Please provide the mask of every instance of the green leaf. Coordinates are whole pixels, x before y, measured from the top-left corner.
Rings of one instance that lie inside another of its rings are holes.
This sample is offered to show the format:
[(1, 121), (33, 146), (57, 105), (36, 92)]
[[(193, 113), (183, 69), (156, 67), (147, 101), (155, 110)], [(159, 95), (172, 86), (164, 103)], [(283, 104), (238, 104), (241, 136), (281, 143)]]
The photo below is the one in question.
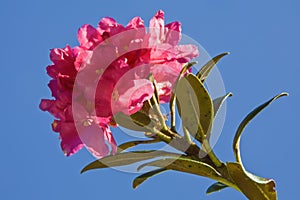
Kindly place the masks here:
[(238, 163), (227, 163), (227, 168), (229, 173), (231, 177), (234, 181), (235, 183), (246, 197), (251, 200), (276, 200), (277, 198), (277, 194), (275, 188), (275, 182), (272, 180), (265, 181), (265, 183), (260, 183), (260, 181), (256, 181), (251, 178), (253, 177), (249, 177), (247, 173), (246, 174), (244, 169), (242, 165)]
[(161, 157), (169, 157), (182, 156), (179, 154), (162, 151), (132, 151), (134, 152), (130, 152), (120, 153), (115, 155), (104, 157), (93, 162), (84, 167), (81, 172), (82, 173), (89, 170), (96, 169), (112, 167), (119, 166), (127, 165), (146, 160)]
[(161, 168), (159, 169), (157, 169), (143, 174), (135, 178), (133, 182), (133, 186), (134, 190), (136, 188), (151, 177), (155, 175), (157, 175), (163, 172), (167, 171), (167, 169)]
[(227, 98), (232, 96), (233, 94), (231, 93), (229, 93), (221, 97), (219, 97), (213, 100), (214, 113), (214, 117), (216, 116), (219, 110)]
[(241, 135), (243, 132), (245, 128), (252, 119), (265, 108), (271, 104), (272, 102), (281, 97), (286, 96), (289, 94), (287, 93), (282, 93), (280, 94), (275, 96), (268, 101), (261, 105), (256, 108), (245, 117), (239, 126), (236, 132), (233, 143), (233, 148), (235, 156), (237, 162), (242, 163), (240, 153), (240, 141)]
[(218, 192), (225, 188), (230, 187), (222, 183), (218, 182), (216, 182), (207, 189), (206, 194), (210, 194), (214, 192)]
[[(171, 130), (175, 131), (176, 127), (175, 129), (175, 104), (176, 96), (174, 92), (172, 91), (170, 98), (169, 107), (170, 107), (171, 115)], [(193, 65), (197, 64), (197, 62), (190, 62), (186, 64), (185, 64), (182, 69), (180, 73), (175, 82), (174, 87), (175, 89), (179, 80)]]
[(151, 127), (154, 127), (154, 123), (151, 120), (149, 116), (141, 112), (136, 112), (136, 113), (131, 115), (127, 115), (121, 112), (115, 114), (114, 117), (115, 122), (121, 126), (131, 130), (144, 132), (149, 131), (150, 126)]
[(187, 76), (180, 79), (175, 89), (175, 93), (177, 97), (176, 100), (179, 113), (181, 117), (183, 126), (186, 127), (190, 134), (194, 137), (199, 141), (202, 141), (202, 135), (209, 135), (212, 128), (214, 113), (212, 102), (209, 94), (202, 83), (196, 76), (192, 74), (188, 74)]
[(207, 164), (206, 163), (190, 159), (190, 158), (182, 156), (183, 157), (173, 158), (165, 158), (153, 161), (143, 164), (142, 165), (138, 167), (138, 170), (144, 167), (149, 166), (153, 166), (163, 168), (170, 170), (174, 170), (188, 173), (206, 177), (219, 181), (219, 180), (223, 180), (224, 181), (219, 172), (217, 172), (214, 168)]
[(226, 52), (216, 56), (204, 65), (199, 71), (196, 75), (202, 82), (205, 82), (206, 79), (213, 68), (218, 62), (219, 60), (225, 56), (231, 54), (228, 52)]
[(117, 152), (119, 153), (129, 148), (136, 146), (140, 144), (150, 144), (160, 142), (162, 141), (159, 139), (154, 139), (152, 140), (146, 140), (134, 141), (130, 141), (122, 144), (118, 146), (118, 148)]

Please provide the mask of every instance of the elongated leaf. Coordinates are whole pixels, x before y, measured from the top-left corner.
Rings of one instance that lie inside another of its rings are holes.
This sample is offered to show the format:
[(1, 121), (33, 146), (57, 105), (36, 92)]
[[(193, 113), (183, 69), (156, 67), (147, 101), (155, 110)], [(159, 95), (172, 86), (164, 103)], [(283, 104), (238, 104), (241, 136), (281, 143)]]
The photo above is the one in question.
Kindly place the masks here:
[[(174, 127), (176, 126), (175, 123), (175, 106), (176, 94), (173, 92), (172, 92), (170, 97), (169, 108), (170, 106), (171, 118), (171, 128), (174, 132), (176, 128)], [(179, 75), (176, 80), (174, 85), (173, 88), (176, 88), (177, 84), (179, 80), (193, 65), (197, 64), (197, 62), (190, 62), (183, 66), (183, 67)]]
[(167, 169), (161, 168), (159, 169), (157, 169), (143, 174), (135, 178), (133, 182), (133, 186), (134, 190), (136, 188), (151, 177), (155, 175), (157, 175), (163, 172), (167, 171)]
[(210, 194), (214, 192), (218, 192), (225, 188), (230, 187), (222, 183), (218, 182), (217, 182), (215, 183), (208, 188), (206, 192), (208, 194)]
[(121, 126), (131, 130), (145, 132), (150, 130), (146, 127), (153, 127), (154, 125), (149, 116), (141, 112), (136, 112), (135, 114), (129, 115), (125, 115), (124, 113), (120, 112), (116, 114), (115, 113), (114, 118), (115, 122)]
[(261, 105), (256, 108), (245, 117), (239, 126), (236, 132), (233, 143), (233, 148), (236, 159), (237, 162), (242, 163), (240, 155), (240, 138), (243, 131), (250, 121), (259, 113), (265, 108), (271, 104), (272, 102), (281, 97), (286, 96), (289, 94), (287, 93), (282, 93), (280, 94), (275, 96), (268, 101)]
[(144, 167), (149, 166), (153, 166), (163, 168), (170, 170), (174, 170), (188, 173), (206, 177), (211, 178), (218, 181), (219, 180), (223, 180), (223, 178), (219, 175), (221, 174), (214, 169), (214, 168), (209, 165), (205, 163), (193, 160), (188, 158), (182, 157), (178, 158), (166, 158), (153, 161), (141, 165), (138, 169), (138, 170)]
[(131, 152), (127, 152), (105, 157), (95, 161), (89, 164), (85, 167), (82, 169), (81, 173), (82, 173), (89, 170), (96, 169), (111, 167), (127, 165), (146, 160), (154, 158), (163, 157), (175, 157), (182, 156), (179, 154), (162, 151), (135, 151)]
[(140, 144), (150, 144), (159, 142), (162, 141), (158, 139), (155, 139), (151, 140), (146, 140), (134, 141), (130, 141), (122, 144), (118, 146), (118, 150), (116, 151), (119, 153), (129, 148), (136, 146)]
[(206, 82), (205, 81), (211, 71), (218, 62), (219, 60), (225, 56), (231, 54), (228, 52), (226, 52), (216, 56), (204, 65), (199, 71), (196, 75), (202, 82)]
[(185, 77), (181, 78), (178, 82), (175, 92), (177, 97), (176, 101), (177, 103), (179, 114), (181, 117), (183, 126), (186, 127), (189, 132), (194, 137), (199, 141), (202, 141), (202, 135), (209, 134), (211, 130), (213, 121), (214, 112), (213, 108), (212, 101), (209, 94), (202, 83), (194, 74), (189, 74)]
[(238, 163), (227, 163), (227, 168), (230, 175), (242, 192), (251, 200), (276, 200), (277, 198), (277, 194), (275, 188), (275, 182), (272, 180), (268, 180), (268, 182), (264, 183), (263, 184), (254, 180), (246, 174), (244, 170), (242, 165)]
[(229, 93), (221, 97), (217, 98), (213, 100), (214, 113), (214, 117), (216, 116), (219, 110), (227, 98), (232, 96), (232, 93)]

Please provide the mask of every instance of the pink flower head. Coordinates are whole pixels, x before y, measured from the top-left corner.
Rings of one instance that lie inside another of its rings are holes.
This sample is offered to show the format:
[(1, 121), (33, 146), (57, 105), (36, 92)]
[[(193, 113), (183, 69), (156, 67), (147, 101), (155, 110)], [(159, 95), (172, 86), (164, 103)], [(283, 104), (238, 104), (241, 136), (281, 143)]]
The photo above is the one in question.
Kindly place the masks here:
[(166, 25), (164, 23), (164, 11), (158, 11), (154, 17), (150, 21), (149, 32), (147, 36), (149, 39), (148, 44), (151, 48), (150, 58), (149, 59), (152, 64), (150, 70), (158, 84), (158, 92), (160, 97), (161, 103), (165, 103), (169, 102), (171, 91), (176, 79), (181, 71), (183, 65), (199, 55), (199, 52), (197, 47), (193, 45), (178, 45), (181, 38), (181, 24), (178, 22), (173, 22)]
[(100, 20), (97, 28), (90, 25), (83, 25), (78, 31), (79, 46), (72, 48), (68, 46), (64, 49), (51, 49), (50, 56), (53, 64), (47, 67), (47, 73), (52, 79), (49, 84), (54, 100), (43, 99), (40, 104), (40, 109), (51, 113), (56, 119), (53, 124), (53, 130), (60, 133), (61, 147), (67, 156), (74, 154), (84, 146), (96, 157), (102, 157), (116, 152), (116, 143), (109, 128), (113, 115), (120, 112), (130, 115), (140, 110), (145, 102), (153, 96), (154, 90), (152, 83), (147, 79), (151, 73), (156, 80), (161, 103), (168, 102), (173, 85), (184, 64), (199, 55), (197, 47), (190, 45), (178, 45), (181, 38), (181, 23), (175, 22), (165, 25), (163, 11), (158, 11), (150, 21), (148, 33), (141, 17), (135, 17), (125, 26), (120, 25), (112, 18), (107, 17)]
[[(94, 120), (95, 116), (89, 114), (85, 108), (81, 108), (77, 113), (85, 113), (85, 118), (80, 122), (75, 122), (72, 110), (74, 106), (72, 103), (72, 95), (75, 81), (78, 71), (75, 66), (77, 57), (76, 54), (76, 48), (72, 49), (68, 46), (64, 49), (52, 49), (50, 53), (50, 58), (54, 64), (47, 67), (47, 72), (50, 77), (52, 77), (48, 85), (55, 100), (42, 99), (39, 108), (44, 111), (48, 111), (57, 119), (51, 124), (54, 131), (59, 133), (61, 143), (61, 147), (64, 153), (68, 156), (73, 154), (80, 150), (85, 145), (95, 156), (100, 158), (109, 154), (109, 149), (114, 153), (116, 152), (116, 143), (107, 125), (109, 121), (101, 118)], [(105, 141), (112, 147), (108, 147)]]

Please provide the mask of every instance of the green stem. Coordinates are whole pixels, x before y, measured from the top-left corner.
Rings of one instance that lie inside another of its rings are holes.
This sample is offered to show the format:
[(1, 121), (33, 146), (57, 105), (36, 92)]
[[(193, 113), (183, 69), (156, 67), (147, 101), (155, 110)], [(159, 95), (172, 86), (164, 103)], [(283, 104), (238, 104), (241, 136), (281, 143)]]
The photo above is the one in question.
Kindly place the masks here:
[(175, 110), (176, 110), (175, 105), (175, 101), (176, 97), (175, 94), (172, 94), (170, 100), (170, 104), (171, 120), (171, 130), (174, 132), (176, 132), (176, 121), (175, 123), (176, 119)]
[(202, 146), (204, 150), (208, 155), (212, 161), (217, 167), (221, 167), (223, 164), (217, 157), (213, 151), (207, 139), (205, 137), (202, 142)]
[(168, 128), (165, 122), (165, 119), (163, 115), (160, 110), (159, 105), (160, 104), (155, 103), (153, 106), (153, 110), (155, 114), (156, 114), (161, 125), (161, 130), (167, 130)]
[(148, 129), (153, 133), (157, 135), (159, 138), (160, 139), (165, 142), (169, 144), (172, 140), (172, 138), (171, 137), (166, 135), (160, 131), (155, 128), (151, 129), (152, 128)]
[(156, 95), (155, 96), (154, 94), (150, 100), (151, 101), (153, 110), (155, 115), (157, 116), (160, 123), (162, 127), (161, 130), (167, 130), (168, 128), (165, 122), (165, 119), (163, 115), (160, 110), (159, 103), (159, 102), (156, 85), (155, 81), (153, 81), (153, 84), (155, 92)]
[(235, 158), (238, 163), (242, 163), (240, 151), (240, 138), (238, 138), (236, 142), (236, 146), (235, 144), (233, 148), (234, 150), (234, 154)]

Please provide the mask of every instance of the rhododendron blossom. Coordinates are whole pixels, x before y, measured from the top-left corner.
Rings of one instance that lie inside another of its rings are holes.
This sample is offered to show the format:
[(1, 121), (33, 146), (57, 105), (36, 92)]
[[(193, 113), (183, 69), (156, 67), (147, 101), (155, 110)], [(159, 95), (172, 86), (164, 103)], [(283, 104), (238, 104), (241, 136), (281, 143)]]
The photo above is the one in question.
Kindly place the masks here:
[(90, 25), (83, 25), (78, 32), (79, 46), (73, 47), (68, 46), (63, 49), (56, 48), (51, 50), (50, 55), (53, 64), (47, 67), (47, 73), (52, 79), (49, 84), (54, 100), (43, 99), (40, 104), (40, 109), (47, 111), (56, 118), (52, 125), (54, 131), (60, 133), (61, 147), (67, 156), (74, 154), (85, 145), (93, 155), (99, 158), (116, 152), (116, 143), (109, 126), (113, 124), (113, 115), (119, 112), (129, 115), (139, 111), (143, 106), (144, 102), (150, 99), (154, 93), (153, 83), (148, 79), (151, 73), (155, 79), (161, 103), (165, 103), (169, 101), (170, 96), (173, 85), (181, 70), (183, 65), (199, 55), (196, 45), (178, 45), (181, 38), (181, 26), (179, 22), (174, 22), (164, 25), (164, 12), (158, 11), (150, 21), (148, 32), (141, 17), (135, 17), (125, 27), (108, 17), (101, 19), (96, 28)]
[[(66, 156), (74, 154), (84, 147), (97, 159), (83, 168), (81, 173), (91, 170), (104, 168), (125, 166), (132, 170), (130, 165), (134, 165), (134, 172), (142, 170), (147, 171), (134, 179), (132, 186), (135, 188), (151, 177), (170, 170), (179, 171), (212, 179), (216, 182), (207, 189), (207, 194), (231, 187), (244, 194), (248, 199), (277, 199), (274, 180), (260, 177), (248, 172), (244, 166), (241, 158), (240, 143), (243, 131), (253, 118), (278, 98), (289, 95), (285, 92), (277, 95), (254, 109), (244, 118), (238, 127), (232, 144), (235, 161), (224, 162), (218, 158), (213, 149), (213, 141), (218, 139), (214, 133), (218, 125), (223, 125), (225, 114), (220, 108), (233, 93), (225, 93), (223, 82), (218, 73), (214, 75), (213, 70), (218, 62), (229, 53), (225, 52), (210, 59), (196, 72), (191, 69), (196, 62), (190, 61), (199, 55), (198, 47), (191, 44), (183, 44), (182, 40), (187, 39), (192, 43), (197, 44), (181, 34), (181, 24), (177, 22), (165, 24), (163, 11), (158, 11), (146, 27), (141, 17), (134, 17), (125, 27), (109, 17), (102, 18), (96, 27), (86, 24), (79, 29), (77, 34), (79, 45), (74, 47), (57, 48), (50, 50), (50, 57), (52, 64), (47, 67), (47, 73), (51, 78), (48, 85), (51, 91), (53, 99), (42, 99), (39, 106), (41, 110), (49, 112), (55, 118), (52, 124), (53, 131), (59, 133), (62, 149)], [(117, 145), (112, 130), (119, 126), (122, 133), (137, 134), (139, 139), (126, 141)], [(213, 75), (214, 89), (221, 88), (223, 94), (214, 95), (209, 85), (209, 75)], [(205, 60), (205, 50), (201, 48), (201, 59)], [(216, 88), (216, 80), (219, 82)], [(162, 147), (162, 143), (167, 145)]]

